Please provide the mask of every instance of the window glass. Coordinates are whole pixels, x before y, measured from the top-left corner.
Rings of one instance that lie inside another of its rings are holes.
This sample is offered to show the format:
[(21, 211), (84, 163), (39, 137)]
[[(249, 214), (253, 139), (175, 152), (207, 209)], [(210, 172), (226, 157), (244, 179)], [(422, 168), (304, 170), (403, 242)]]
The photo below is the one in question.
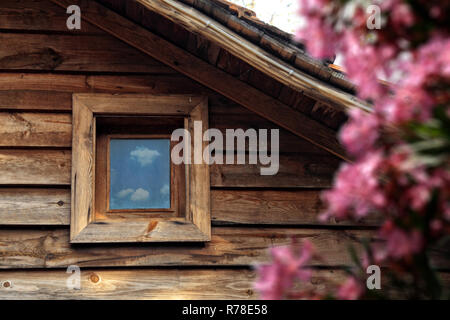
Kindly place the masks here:
[(110, 197), (109, 206), (111, 210), (124, 209), (168, 209), (171, 207), (170, 198), (171, 175), (170, 172), (170, 139), (110, 139)]

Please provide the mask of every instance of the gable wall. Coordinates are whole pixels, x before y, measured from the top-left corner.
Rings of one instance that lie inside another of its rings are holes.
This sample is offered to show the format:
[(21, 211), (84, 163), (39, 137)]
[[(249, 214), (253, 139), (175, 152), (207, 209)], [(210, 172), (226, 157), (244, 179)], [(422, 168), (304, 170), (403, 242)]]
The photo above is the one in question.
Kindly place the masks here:
[[(236, 299), (257, 298), (251, 286), (255, 275), (250, 266), (268, 260), (267, 248), (273, 245), (288, 244), (292, 236), (310, 239), (326, 259), (315, 272), (311, 285), (325, 287), (343, 276), (340, 266), (349, 264), (346, 248), (349, 242), (356, 245), (371, 232), (365, 226), (375, 224), (372, 220), (356, 228), (346, 222), (318, 225), (316, 218), (321, 209), (319, 192), (330, 185), (333, 174), (339, 163), (338, 159), (284, 130), (280, 130), (280, 170), (277, 176), (260, 176), (258, 165), (215, 165), (211, 167), (212, 241), (204, 245), (129, 244), (125, 245), (69, 245), (71, 145), (71, 97), (73, 93), (89, 92), (108, 93), (202, 94), (209, 97), (210, 128), (277, 128), (273, 124), (106, 34), (100, 30), (84, 22), (80, 32), (68, 32), (65, 27), (65, 11), (46, 1), (20, 0), (3, 0), (0, 7), (0, 226), (0, 273), (0, 283), (10, 281), (13, 285), (0, 287), (0, 298), (215, 298)], [(76, 264), (82, 268), (82, 290), (68, 291), (65, 286), (66, 266)]]

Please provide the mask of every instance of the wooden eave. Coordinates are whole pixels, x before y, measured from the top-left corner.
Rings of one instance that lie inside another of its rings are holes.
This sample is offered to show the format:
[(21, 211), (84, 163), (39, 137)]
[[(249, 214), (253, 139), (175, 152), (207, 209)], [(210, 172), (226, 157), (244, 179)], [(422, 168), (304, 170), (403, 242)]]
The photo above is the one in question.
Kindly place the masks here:
[[(370, 112), (370, 107), (364, 102), (360, 100), (353, 95), (314, 77), (300, 70), (249, 41), (232, 30), (194, 8), (175, 0), (134, 0), (150, 10), (155, 12), (194, 33), (199, 34), (222, 47), (243, 61), (283, 84), (308, 96), (331, 106), (336, 106), (343, 109), (352, 108), (359, 108)], [(336, 72), (329, 70), (329, 78), (334, 77)]]

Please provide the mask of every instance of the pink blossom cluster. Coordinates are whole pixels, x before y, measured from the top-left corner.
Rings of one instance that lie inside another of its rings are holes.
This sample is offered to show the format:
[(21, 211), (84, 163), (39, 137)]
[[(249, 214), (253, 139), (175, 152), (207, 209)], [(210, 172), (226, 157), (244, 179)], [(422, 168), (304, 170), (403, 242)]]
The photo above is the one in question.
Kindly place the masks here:
[[(295, 36), (305, 44), (308, 53), (319, 59), (329, 58), (337, 54), (342, 56), (346, 77), (356, 86), (358, 97), (372, 103), (373, 111), (352, 110), (349, 114), (349, 120), (343, 127), (339, 135), (341, 142), (353, 158), (353, 162), (343, 164), (337, 173), (333, 188), (323, 193), (323, 199), (328, 208), (320, 217), (321, 222), (331, 218), (361, 220), (372, 214), (378, 214), (384, 221), (378, 233), (382, 241), (370, 247), (373, 252), (372, 260), (378, 263), (403, 265), (401, 269), (413, 270), (413, 256), (425, 254), (429, 246), (450, 233), (450, 177), (448, 151), (449, 141), (437, 133), (436, 124), (450, 121), (450, 27), (445, 23), (450, 7), (448, 1), (396, 0), (374, 1), (381, 9), (384, 24), (380, 30), (369, 30), (366, 26), (368, 14), (360, 1), (300, 0), (300, 15), (307, 21)], [(281, 299), (295, 277), (304, 279), (309, 277), (297, 273), (305, 261), (294, 258), (288, 247), (272, 250), (274, 263), (260, 268), (261, 276), (257, 287), (265, 298)], [(364, 289), (357, 277), (351, 276), (337, 291), (335, 296), (341, 299), (357, 299), (364, 295)], [(438, 155), (423, 155), (415, 143), (419, 140), (427, 146), (432, 144), (432, 139), (448, 147)], [(437, 108), (443, 108), (446, 119), (435, 119)], [(427, 136), (413, 128), (420, 126), (431, 132)], [(311, 259), (309, 243), (304, 256)], [(351, 4), (354, 14), (348, 14)], [(430, 23), (437, 26), (429, 29)]]
[(276, 300), (288, 298), (297, 279), (306, 283), (311, 277), (311, 271), (307, 266), (313, 256), (314, 250), (310, 241), (304, 241), (300, 248), (295, 242), (290, 246), (274, 247), (271, 249), (272, 263), (270, 264), (258, 266), (259, 280), (255, 283), (255, 287), (260, 293), (260, 298), (268, 300)]

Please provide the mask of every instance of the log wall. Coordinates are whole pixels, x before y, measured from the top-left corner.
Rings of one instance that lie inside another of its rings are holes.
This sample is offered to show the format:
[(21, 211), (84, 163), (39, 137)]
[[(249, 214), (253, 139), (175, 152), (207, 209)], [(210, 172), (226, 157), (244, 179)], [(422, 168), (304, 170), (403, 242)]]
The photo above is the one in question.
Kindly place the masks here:
[[(203, 94), (209, 97), (210, 127), (222, 130), (229, 128), (277, 128), (275, 125), (85, 22), (79, 32), (67, 31), (65, 11), (45, 0), (3, 0), (0, 5), (0, 285), (0, 298), (63, 299), (71, 298), (152, 299), (185, 298), (249, 299), (257, 297), (251, 286), (255, 276), (252, 265), (267, 261), (269, 246), (287, 244), (293, 236), (303, 239), (310, 239), (325, 258), (318, 266), (310, 285), (325, 289), (342, 277), (341, 267), (351, 263), (345, 249), (349, 243), (359, 247), (364, 238), (373, 236), (372, 229), (378, 221), (366, 221), (356, 225), (350, 222), (318, 224), (316, 215), (321, 211), (320, 192), (331, 185), (333, 175), (340, 163), (339, 159), (284, 130), (280, 130), (280, 170), (277, 176), (259, 176), (259, 165), (215, 165), (211, 168), (212, 242), (202, 245), (129, 244), (125, 245), (69, 245), (71, 148), (71, 98), (73, 93), (106, 93)], [(204, 46), (197, 36), (186, 34), (186, 47), (224, 68), (229, 68), (225, 54), (213, 45)], [(303, 99), (286, 88), (268, 86), (282, 101), (295, 103), (298, 111), (313, 109), (310, 99)], [(65, 289), (66, 269), (70, 264), (82, 267), (82, 289), (74, 291)], [(264, 84), (266, 80), (253, 73), (253, 82)], [(445, 262), (436, 258), (436, 264), (445, 268)]]

